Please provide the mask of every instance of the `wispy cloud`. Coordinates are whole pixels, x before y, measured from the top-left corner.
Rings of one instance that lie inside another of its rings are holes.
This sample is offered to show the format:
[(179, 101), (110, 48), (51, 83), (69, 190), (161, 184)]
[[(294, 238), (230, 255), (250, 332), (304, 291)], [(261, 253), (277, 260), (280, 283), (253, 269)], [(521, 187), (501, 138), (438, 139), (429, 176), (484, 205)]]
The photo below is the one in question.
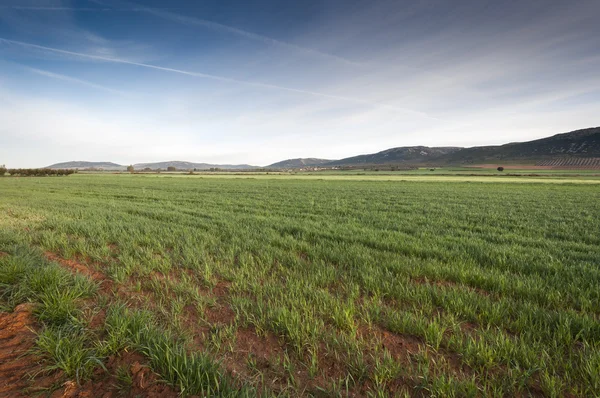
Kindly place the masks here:
[(87, 7), (56, 7), (46, 6), (48, 7), (40, 6), (18, 6), (14, 5), (12, 6), (0, 6), (0, 9), (25, 10), (23, 11), (91, 11), (115, 11), (116, 9), (109, 8)]
[(68, 56), (72, 56), (94, 60), (135, 66), (194, 77), (204, 78), (224, 82), (284, 91), (308, 95), (360, 104), (367, 106), (385, 109), (396, 112), (403, 112), (430, 119), (439, 120), (423, 112), (411, 109), (344, 96), (329, 94), (321, 92), (294, 88), (283, 86), (265, 83), (242, 80), (210, 74), (160, 66), (152, 64), (129, 61), (124, 59), (93, 55), (44, 46), (2, 38), (0, 38), (0, 43), (4, 43), (16, 45), (32, 49), (47, 51)]
[[(135, 12), (146, 11), (145, 7), (121, 7), (117, 8), (105, 7), (64, 7), (42, 6), (0, 6), (0, 9), (7, 9), (27, 11), (69, 11), (92, 12)], [(155, 10), (180, 10), (183, 8), (155, 8)]]
[(189, 25), (202, 26), (217, 31), (237, 35), (249, 39), (262, 42), (271, 45), (282, 47), (303, 53), (335, 61), (356, 67), (364, 66), (363, 63), (330, 53), (284, 41), (271, 37), (259, 34), (228, 25), (204, 19), (194, 17), (186, 16), (171, 12), (165, 9), (144, 7), (136, 5), (136, 10), (144, 12), (170, 21)]
[(44, 70), (21, 65), (26, 71), (54, 79), (77, 84), (118, 95), (123, 96), (128, 96), (128, 94), (124, 92), (84, 80)]
[[(243, 0), (220, 2), (117, 0), (0, 0), (0, 45), (0, 158), (13, 166), (44, 165), (76, 157), (131, 163), (152, 159), (178, 159), (215, 162), (267, 164), (289, 157), (339, 158), (404, 145), (484, 145), (526, 140), (599, 124), (600, 88), (600, 30), (596, 17), (600, 11), (599, 0), (541, 0), (502, 2), (490, 0), (399, 0), (299, 2), (292, 8), (286, 1), (269, 0), (260, 8)], [(116, 95), (115, 89), (129, 92), (129, 96)]]

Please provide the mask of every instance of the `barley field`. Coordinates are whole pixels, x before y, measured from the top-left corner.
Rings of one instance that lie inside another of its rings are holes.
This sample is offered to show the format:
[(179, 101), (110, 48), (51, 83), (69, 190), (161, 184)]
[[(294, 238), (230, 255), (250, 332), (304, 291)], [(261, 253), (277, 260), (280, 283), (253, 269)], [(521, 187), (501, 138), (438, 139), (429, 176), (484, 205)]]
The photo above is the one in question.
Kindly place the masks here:
[(135, 382), (129, 366), (112, 366), (133, 353), (150, 371), (163, 396), (360, 396), (512, 397), (517, 396), (600, 396), (600, 187), (596, 179), (573, 179), (453, 177), (379, 178), (298, 176), (174, 177), (81, 174), (67, 177), (0, 178), (0, 310), (8, 314), (27, 304), (35, 323), (31, 354), (37, 357), (35, 377), (24, 387), (50, 394), (69, 379), (76, 387), (105, 382), (117, 394), (132, 395)]

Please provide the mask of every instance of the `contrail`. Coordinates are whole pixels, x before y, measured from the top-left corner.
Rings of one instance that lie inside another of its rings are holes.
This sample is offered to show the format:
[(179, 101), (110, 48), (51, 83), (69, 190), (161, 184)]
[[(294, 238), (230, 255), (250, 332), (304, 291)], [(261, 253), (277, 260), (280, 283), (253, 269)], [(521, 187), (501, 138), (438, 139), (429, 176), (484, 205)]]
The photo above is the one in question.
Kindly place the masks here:
[(302, 52), (337, 61), (348, 65), (357, 66), (364, 66), (364, 64), (342, 57), (310, 48), (301, 46), (262, 35), (219, 23), (199, 18), (185, 16), (159, 9), (153, 8), (139, 7), (138, 10), (157, 16), (161, 18), (189, 25), (203, 26), (215, 30), (230, 33), (254, 40), (263, 42), (267, 44), (293, 49)]
[(65, 81), (82, 85), (96, 89), (108, 92), (122, 96), (126, 96), (127, 94), (121, 91), (117, 90), (107, 87), (83, 80), (79, 79), (73, 77), (55, 73), (48, 71), (21, 65), (25, 70), (44, 76), (55, 79)]
[[(10, 9), (28, 11), (71, 11), (94, 12), (103, 12), (128, 11), (139, 12), (146, 10), (142, 7), (118, 8), (110, 7), (71, 7), (31, 6), (0, 6), (0, 9)], [(156, 10), (179, 10), (182, 8), (159, 8)]]
[(74, 10), (79, 11), (111, 11), (114, 9), (106, 8), (100, 8), (82, 7), (76, 8), (78, 7), (54, 7), (32, 6), (0, 6), (0, 9), (12, 9), (19, 10), (42, 11), (70, 11)]
[(5, 43), (18, 45), (24, 47), (53, 52), (59, 54), (72, 56), (101, 61), (130, 65), (168, 72), (184, 75), (243, 85), (265, 88), (310, 95), (325, 98), (339, 100), (384, 109), (413, 114), (430, 119), (439, 120), (423, 112), (405, 108), (363, 100), (351, 97), (328, 94), (315, 91), (299, 89), (265, 83), (255, 82), (236, 79), (227, 77), (160, 66), (151, 64), (135, 62), (122, 59), (81, 53), (12, 40), (3, 38), (0, 38), (0, 43)]
[[(237, 35), (268, 44), (292, 49), (301, 52), (333, 60), (356, 67), (364, 66), (364, 64), (339, 56), (314, 49), (305, 47), (248, 31), (231, 26), (199, 18), (185, 16), (167, 11), (170, 9), (160, 8), (144, 7), (132, 2), (121, 2), (131, 6), (137, 11), (145, 12), (158, 17), (172, 21), (186, 24), (206, 27), (215, 30)], [(108, 8), (110, 4), (101, 0), (88, 0)]]

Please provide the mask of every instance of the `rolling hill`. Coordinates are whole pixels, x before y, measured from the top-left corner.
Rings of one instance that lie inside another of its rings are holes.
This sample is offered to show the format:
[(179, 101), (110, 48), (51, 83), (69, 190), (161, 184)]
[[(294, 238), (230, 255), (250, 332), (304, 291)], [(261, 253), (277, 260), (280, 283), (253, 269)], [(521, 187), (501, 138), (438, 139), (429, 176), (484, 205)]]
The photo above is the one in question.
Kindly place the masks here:
[(399, 164), (406, 163), (414, 164), (425, 163), (444, 155), (451, 154), (461, 150), (459, 147), (438, 147), (413, 146), (409, 147), (401, 147), (393, 148), (372, 154), (362, 155), (347, 158), (327, 163), (325, 166), (353, 166), (364, 165), (387, 164)]
[(564, 133), (541, 139), (517, 143), (510, 143), (498, 146), (488, 146), (465, 148), (438, 158), (435, 161), (444, 164), (475, 164), (505, 162), (518, 162), (532, 164), (542, 161), (570, 158), (593, 158), (600, 157), (600, 127), (596, 127)]
[(57, 163), (46, 167), (52, 169), (89, 169), (91, 168), (107, 170), (125, 170), (126, 166), (121, 165), (111, 162), (100, 162), (78, 161), (70, 161), (68, 162)]
[(322, 166), (333, 162), (333, 160), (314, 158), (296, 158), (294, 159), (289, 159), (274, 163), (265, 167), (270, 168), (292, 168), (315, 167)]
[(381, 165), (403, 164), (410, 165), (429, 165), (433, 166), (498, 163), (543, 164), (553, 161), (566, 166), (574, 166), (594, 163), (595, 159), (600, 158), (600, 127), (593, 127), (555, 135), (550, 137), (531, 141), (505, 144), (497, 146), (486, 146), (465, 148), (455, 147), (431, 147), (417, 146), (392, 148), (372, 154), (361, 155), (330, 162), (322, 165), (323, 167)]
[[(270, 168), (287, 169), (309, 167), (356, 167), (376, 165), (438, 166), (453, 165), (502, 164), (531, 164), (573, 167), (596, 167), (600, 158), (600, 126), (555, 135), (550, 137), (524, 142), (509, 143), (504, 145), (463, 148), (457, 147), (435, 147), (417, 146), (397, 147), (370, 154), (359, 155), (338, 160), (332, 160), (313, 158), (303, 158), (289, 159), (274, 163), (265, 167)], [(137, 171), (145, 168), (166, 170), (169, 166), (181, 170), (204, 170), (215, 168), (230, 170), (255, 169), (260, 167), (244, 164), (233, 165), (229, 164), (223, 165), (180, 161), (168, 161), (164, 162), (140, 163), (133, 165)], [(47, 167), (54, 169), (81, 169), (126, 170), (126, 166), (110, 162), (72, 161), (54, 164)]]
[(174, 167), (179, 170), (186, 170), (193, 169), (204, 170), (212, 168), (216, 168), (232, 170), (237, 169), (253, 169), (258, 167), (246, 164), (234, 165), (227, 164), (223, 165), (215, 164), (202, 163), (198, 163), (183, 161), (164, 161), (166, 162), (142, 163), (134, 164), (134, 167), (137, 171), (145, 168), (166, 170), (169, 167)]

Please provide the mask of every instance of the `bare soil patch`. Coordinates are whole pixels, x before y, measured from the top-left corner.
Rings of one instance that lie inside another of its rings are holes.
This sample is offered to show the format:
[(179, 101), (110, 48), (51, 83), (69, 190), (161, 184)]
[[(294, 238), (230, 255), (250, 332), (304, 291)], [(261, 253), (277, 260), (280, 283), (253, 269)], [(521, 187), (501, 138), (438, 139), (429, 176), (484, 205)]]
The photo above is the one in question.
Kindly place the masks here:
[(217, 306), (205, 309), (204, 315), (206, 320), (213, 325), (228, 325), (233, 323), (235, 319), (235, 314), (233, 310), (227, 305), (222, 304), (218, 304)]
[(112, 286), (112, 281), (107, 278), (104, 274), (95, 270), (89, 266), (85, 264), (74, 259), (65, 259), (51, 252), (45, 252), (44, 254), (47, 259), (51, 261), (55, 262), (75, 273), (80, 273), (89, 277), (93, 280), (100, 283), (101, 290), (106, 293)]
[[(140, 354), (132, 352), (124, 352), (119, 355), (110, 357), (105, 363), (106, 370), (99, 367), (96, 369), (92, 378), (82, 385), (78, 385), (75, 380), (69, 380), (53, 393), (51, 397), (101, 397), (106, 398), (130, 396), (171, 398), (180, 396), (173, 388), (161, 382), (160, 377), (147, 366), (145, 358)], [(80, 273), (89, 277), (100, 284), (101, 289), (100, 293), (105, 295), (111, 292), (114, 283), (104, 274), (83, 263), (73, 259), (65, 259), (51, 252), (46, 252), (45, 257), (49, 260), (57, 263), (75, 273)], [(93, 329), (102, 329), (106, 316), (105, 309), (97, 310), (94, 302), (87, 308), (91, 310), (89, 327)], [(36, 377), (34, 381), (36, 390), (41, 387), (45, 388), (49, 383)], [(127, 375), (130, 382), (124, 382), (116, 377), (119, 372), (123, 375)], [(119, 296), (125, 295), (125, 287), (119, 287), (118, 292)], [(62, 378), (62, 374), (49, 380), (54, 383)], [(29, 348), (35, 343), (35, 334), (30, 332), (33, 336)], [(35, 321), (32, 317), (28, 319), (31, 325), (35, 325)], [(23, 359), (29, 361), (34, 360), (30, 355)], [(0, 333), (0, 345), (3, 341)], [(0, 388), (0, 397), (3, 396)], [(0, 366), (0, 374), (3, 370)]]
[[(147, 397), (154, 398), (158, 397), (167, 398), (176, 397), (180, 395), (170, 387), (160, 382), (159, 376), (152, 372), (150, 368), (145, 365), (144, 357), (137, 353), (123, 352), (121, 355), (110, 357), (106, 364), (107, 372), (100, 368), (96, 370), (91, 380), (79, 387), (74, 381), (68, 381), (65, 385), (65, 390), (62, 396), (71, 398), (98, 397), (108, 398), (117, 397)], [(119, 380), (116, 375), (120, 372), (128, 378), (130, 382), (126, 382)]]
[[(32, 313), (33, 305), (29, 304), (20, 304), (12, 313), (0, 312), (0, 397), (29, 397), (33, 391), (41, 391), (49, 388), (61, 378), (60, 372), (56, 372), (50, 375), (41, 374), (43, 370), (42, 359), (31, 354), (30, 351), (35, 344), (36, 338), (35, 329), (36, 323)], [(36, 378), (34, 387), (31, 376), (39, 374)]]
[(393, 333), (383, 329), (380, 329), (376, 331), (372, 331), (375, 335), (379, 337), (383, 348), (387, 349), (393, 357), (397, 360), (405, 361), (409, 360), (410, 355), (416, 354), (421, 351), (423, 342), (418, 338), (413, 336)]

